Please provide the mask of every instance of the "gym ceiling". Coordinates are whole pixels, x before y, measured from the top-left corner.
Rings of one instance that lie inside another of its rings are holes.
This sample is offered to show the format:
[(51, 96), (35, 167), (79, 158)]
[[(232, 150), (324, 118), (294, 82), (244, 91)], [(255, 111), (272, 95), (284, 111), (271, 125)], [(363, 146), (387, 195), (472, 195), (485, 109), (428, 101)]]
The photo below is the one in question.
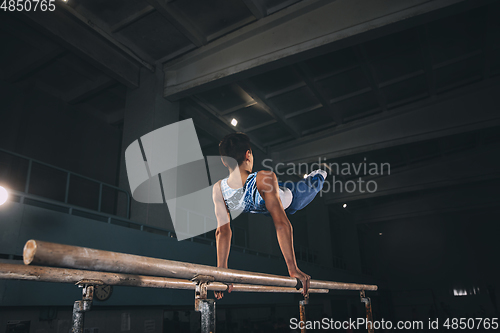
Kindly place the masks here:
[[(437, 213), (437, 207), (448, 212), (496, 206), (500, 199), (494, 190), (499, 175), (500, 119), (497, 87), (500, 81), (500, 1), (466, 0), (409, 1), (357, 0), (171, 0), (57, 0), (57, 10), (51, 13), (0, 13), (2, 48), (0, 63), (2, 80), (20, 87), (32, 87), (78, 107), (99, 122), (122, 127), (127, 89), (138, 88), (140, 71), (163, 71), (165, 78), (163, 96), (172, 101), (180, 101), (181, 119), (193, 118), (203, 149), (213, 149), (224, 135), (236, 130), (247, 133), (257, 149), (284, 163), (316, 162), (318, 156), (325, 157), (327, 163), (391, 163), (391, 177), (378, 177), (379, 190), (375, 193), (346, 193), (327, 196), (326, 202), (336, 207), (349, 201), (349, 208), (363, 207), (363, 214), (354, 214), (358, 224)], [(238, 121), (237, 127), (230, 124), (233, 118)], [(336, 175), (345, 181), (350, 176)], [(394, 212), (395, 203), (401, 212)]]

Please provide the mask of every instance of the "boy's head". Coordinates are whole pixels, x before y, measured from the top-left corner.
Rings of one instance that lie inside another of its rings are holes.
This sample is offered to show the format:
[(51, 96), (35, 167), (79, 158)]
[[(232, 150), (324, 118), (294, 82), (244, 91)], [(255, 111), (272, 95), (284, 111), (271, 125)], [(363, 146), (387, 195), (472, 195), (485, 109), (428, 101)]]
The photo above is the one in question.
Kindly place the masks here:
[[(219, 145), (219, 151), (223, 162), (226, 166), (232, 170), (241, 165), (248, 157), (247, 152), (251, 155), (252, 153), (250, 142), (250, 140), (246, 134), (239, 132), (226, 135), (222, 140)], [(229, 157), (231, 158), (224, 158)]]

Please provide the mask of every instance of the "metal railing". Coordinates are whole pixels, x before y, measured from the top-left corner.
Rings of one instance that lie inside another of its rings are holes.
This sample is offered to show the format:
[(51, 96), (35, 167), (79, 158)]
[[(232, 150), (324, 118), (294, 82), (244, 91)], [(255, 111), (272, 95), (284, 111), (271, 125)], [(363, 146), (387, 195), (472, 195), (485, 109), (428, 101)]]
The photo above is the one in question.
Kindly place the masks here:
[[(69, 204), (39, 196), (13, 190), (9, 190), (12, 201), (52, 210), (76, 216), (84, 217), (96, 220), (101, 222), (129, 228), (136, 230), (162, 235), (171, 238), (176, 238), (175, 232), (170, 230), (149, 226), (124, 218), (102, 212), (97, 212), (93, 210)], [(274, 259), (280, 258), (278, 256), (254, 251), (247, 248), (247, 234), (245, 229), (236, 226), (232, 226), (242, 232), (245, 242), (244, 246), (233, 244), (231, 248), (239, 252), (256, 255)], [(215, 237), (207, 236), (208, 233), (185, 240), (193, 242), (212, 246), (216, 246)]]
[(99, 191), (97, 207), (98, 206), (97, 212), (101, 212), (102, 208), (102, 198), (103, 188), (106, 187), (125, 194), (127, 199), (126, 202), (126, 215), (127, 219), (130, 218), (130, 209), (131, 197), (128, 191), (125, 190), (110, 184), (107, 184), (91, 178), (72, 172), (68, 170), (51, 165), (47, 163), (36, 160), (23, 155), (19, 154), (0, 148), (1, 152), (20, 158), (28, 161), (28, 167), (26, 176), (26, 180), (24, 188), (24, 193), (29, 194), (33, 165), (36, 164), (42, 165), (51, 169), (56, 170), (62, 172), (66, 174), (66, 181), (64, 197), (64, 203), (68, 204), (69, 194), (70, 190), (71, 178), (73, 176), (90, 181), (99, 185)]

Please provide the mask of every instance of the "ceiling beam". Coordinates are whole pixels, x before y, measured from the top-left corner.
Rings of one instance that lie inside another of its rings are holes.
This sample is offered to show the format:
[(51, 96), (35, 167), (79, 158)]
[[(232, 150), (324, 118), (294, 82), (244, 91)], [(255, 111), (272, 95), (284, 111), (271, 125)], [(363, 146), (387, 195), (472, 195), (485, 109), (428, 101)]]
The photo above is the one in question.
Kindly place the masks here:
[(274, 13), (292, 5), (302, 0), (285, 0), (283, 1), (282, 1), (276, 5), (267, 9), (268, 15), (270, 15)]
[(113, 33), (116, 33), (120, 31), (134, 23), (142, 19), (150, 14), (155, 11), (155, 7), (148, 5), (141, 10), (132, 14), (121, 21), (110, 27), (110, 31)]
[[(118, 35), (113, 36), (107, 24), (93, 14), (82, 6), (77, 7), (81, 10), (77, 10), (71, 6), (60, 2), (59, 5), (69, 14), (76, 19), (84, 23), (98, 34), (123, 52), (142, 66), (153, 72), (155, 70), (155, 66), (151, 64), (151, 58), (140, 51), (135, 45), (131, 45), (129, 41), (122, 38)], [(147, 61), (143, 59), (149, 59)]]
[(458, 63), (471, 58), (481, 55), (484, 51), (482, 49), (478, 49), (476, 50), (468, 53), (457, 57), (452, 58), (447, 60), (433, 65), (433, 69), (437, 69), (451, 65), (455, 63)]
[[(220, 115), (216, 108), (211, 105), (207, 101), (202, 98), (198, 96), (194, 96), (189, 98), (200, 107), (207, 112), (220, 121), (225, 124), (226, 128), (233, 132), (242, 132), (245, 130), (240, 126), (233, 126), (225, 117)], [(265, 153), (267, 153), (267, 150), (261, 142), (256, 137), (249, 133), (247, 133), (248, 137), (249, 137), (252, 144), (260, 150)]]
[(249, 17), (243, 18), (243, 19), (221, 29), (207, 36), (207, 39), (208, 43), (212, 42), (212, 41), (230, 33), (242, 27), (247, 25), (252, 22), (256, 20), (254, 17), (250, 16)]
[(39, 50), (38, 52), (26, 53), (22, 54), (19, 58), (12, 62), (6, 67), (2, 69), (2, 79), (3, 79), (9, 82), (17, 82), (31, 76), (61, 56), (66, 52), (63, 48), (56, 47), (50, 50)]
[(257, 104), (257, 102), (253, 100), (233, 107), (227, 108), (229, 109), (221, 110), (219, 113), (222, 115), (226, 115), (242, 109), (244, 109)]
[[(366, 176), (360, 175), (351, 180), (357, 184), (353, 192), (340, 191), (341, 184), (336, 185), (335, 191), (331, 190), (324, 195), (326, 204), (342, 203), (357, 200), (405, 193), (439, 188), (448, 186), (475, 182), (500, 178), (500, 159), (497, 153), (500, 148), (500, 143), (466, 152), (462, 152), (436, 159), (426, 163), (408, 167), (401, 170), (389, 171), (387, 167), (384, 168), (384, 175), (378, 176)], [(376, 185), (376, 192), (370, 193), (366, 187), (368, 181), (374, 181), (369, 185), (372, 192)], [(374, 166), (367, 160), (367, 170)], [(381, 165), (377, 165), (378, 172), (381, 173)], [(365, 183), (356, 183), (361, 179)], [(343, 166), (337, 166), (341, 171)], [(337, 165), (333, 165), (334, 170)]]
[(317, 104), (300, 110), (289, 113), (284, 117), (287, 119), (292, 118), (299, 115), (303, 114), (319, 109), (323, 107), (323, 105), (321, 104)]
[(487, 8), (483, 14), (485, 16), (483, 20), (484, 29), (482, 43), (482, 47), (484, 59), (483, 76), (486, 80), (490, 76), (491, 72), (491, 53), (493, 41), (491, 40), (492, 36), (491, 31), (493, 27), (492, 11)]
[(3, 32), (11, 35), (33, 47), (33, 51), (20, 54), (8, 66), (4, 66), (1, 77), (5, 80), (11, 82), (16, 82), (30, 76), (64, 54), (66, 51), (39, 32), (26, 26), (27, 25), (11, 16), (5, 16), (0, 19), (0, 28)]
[(372, 90), (370, 87), (366, 87), (357, 91), (336, 97), (330, 100), (330, 103), (337, 103), (343, 100), (344, 100), (360, 95), (364, 94)]
[(314, 95), (318, 102), (327, 110), (329, 115), (334, 122), (340, 125), (343, 122), (342, 118), (342, 114), (340, 109), (334, 107), (330, 102), (328, 98), (322, 88), (315, 80), (313, 75), (311, 71), (305, 63), (301, 62), (294, 66), (293, 65), (294, 70), (301, 78), (305, 82), (309, 89)]
[(292, 91), (303, 87), (306, 86), (305, 82), (299, 82), (288, 86), (287, 86), (278, 90), (276, 90), (266, 94), (264, 97), (266, 98), (264, 99), (269, 99), (274, 97), (279, 96)]
[(365, 49), (363, 45), (359, 43), (359, 45), (353, 47), (355, 55), (358, 59), (360, 66), (366, 77), (368, 81), (369, 85), (374, 93), (380, 107), (383, 111), (387, 111), (387, 104), (386, 99), (379, 87), (379, 83), (377, 79), (376, 74), (373, 67), (370, 63)]
[(207, 38), (199, 28), (187, 17), (173, 5), (161, 0), (145, 0), (153, 7), (164, 17), (182, 34), (198, 47), (200, 47), (207, 44)]
[(320, 81), (331, 77), (348, 71), (355, 69), (359, 67), (359, 64), (354, 64), (356, 65), (352, 65), (339, 69), (332, 70), (327, 72), (323, 72), (323, 74), (318, 75), (315, 79), (316, 81)]
[(261, 19), (266, 16), (267, 16), (267, 10), (266, 5), (264, 0), (243, 0), (243, 1), (248, 8), (257, 19)]
[(125, 109), (118, 110), (110, 114), (106, 114), (87, 103), (83, 103), (75, 106), (75, 108), (79, 109), (80, 111), (84, 112), (89, 115), (100, 120), (101, 121), (110, 125), (115, 125), (123, 122), (125, 115)]
[(36, 28), (67, 48), (88, 61), (106, 74), (129, 87), (139, 87), (139, 74), (140, 68), (137, 63), (121, 51), (117, 49), (92, 31), (70, 17), (60, 10), (56, 10), (52, 12), (46, 12), (34, 11), (25, 13), (20, 18)]
[(279, 110), (270, 100), (265, 99), (264, 95), (258, 91), (258, 88), (251, 82), (247, 80), (241, 82), (237, 85), (243, 92), (249, 96), (267, 113), (289, 132), (292, 136), (296, 138), (300, 137), (300, 133), (299, 129), (295, 128), (290, 122), (286, 120), (284, 113)]
[(404, 0), (387, 2), (386, 0), (311, 0), (302, 1), (239, 29), (200, 48), (164, 64), (163, 69), (165, 74), (164, 87), (164, 96), (171, 100), (175, 100), (275, 69), (382, 36), (423, 24), (427, 21), (467, 10), (493, 2), (495, 0), (441, 0), (437, 1), (419, 0)]
[[(105, 123), (110, 124), (114, 124), (119, 122), (123, 120), (125, 115), (124, 109), (115, 111), (115, 112), (109, 114), (105, 114), (88, 103), (82, 103), (70, 107), (75, 108), (71, 110), (79, 110), (86, 113), (91, 116)], [(51, 85), (36, 80), (34, 87), (38, 90), (60, 100), (68, 102), (68, 96), (62, 92), (58, 89)]]
[(339, 125), (335, 122), (326, 122), (321, 125), (314, 127), (308, 129), (302, 132), (302, 135), (305, 135), (323, 130), (327, 128), (329, 128)]
[(64, 99), (67, 103), (72, 104), (77, 104), (82, 102), (100, 93), (116, 84), (116, 81), (106, 76), (102, 76), (95, 80), (96, 81), (87, 82), (69, 92), (70, 93), (65, 94)]
[(23, 22), (17, 18), (13, 15), (1, 14), (0, 25), (0, 29), (5, 32), (15, 37), (20, 40), (39, 50), (45, 51), (49, 51), (57, 47), (58, 45), (48, 38), (42, 33), (38, 30), (30, 28)]
[(428, 28), (427, 23), (418, 28), (418, 36), (420, 45), (422, 62), (424, 66), (429, 94), (433, 99), (436, 94), (436, 90), (435, 77), (433, 69), (432, 51), (430, 46), (428, 34)]
[(251, 127), (247, 127), (245, 128), (245, 132), (249, 132), (268, 126), (276, 123), (278, 122), (274, 119), (272, 120), (271, 120), (259, 123), (260, 124)]
[(446, 94), (442, 94), (436, 99), (427, 99), (404, 106), (388, 114), (380, 114), (346, 124), (329, 131), (271, 148), (280, 162), (300, 162), (317, 161), (319, 156), (326, 158), (335, 158), (404, 144), (412, 142), (416, 142), (500, 125), (500, 115), (496, 106), (500, 104), (500, 78), (495, 78), (455, 90)]
[(388, 86), (405, 81), (419, 76), (427, 73), (423, 70), (417, 70), (417, 71), (407, 74), (398, 77), (382, 82), (378, 84), (378, 87), (381, 88)]
[(220, 142), (224, 136), (233, 132), (233, 130), (229, 129), (225, 124), (221, 124), (220, 121), (214, 121), (213, 117), (212, 117), (195, 102), (189, 99), (186, 99), (181, 102), (181, 113), (186, 119), (191, 118), (193, 121), (196, 127), (204, 132), (216, 142)]

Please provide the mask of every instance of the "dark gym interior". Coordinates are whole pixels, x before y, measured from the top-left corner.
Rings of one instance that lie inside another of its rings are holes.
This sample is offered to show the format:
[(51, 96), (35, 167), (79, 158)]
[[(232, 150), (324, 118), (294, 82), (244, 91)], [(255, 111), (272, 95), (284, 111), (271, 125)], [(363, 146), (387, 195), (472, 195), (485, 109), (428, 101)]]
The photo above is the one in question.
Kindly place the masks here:
[[(27, 10), (4, 1), (0, 14), (0, 184), (10, 195), (0, 209), (0, 263), (23, 264), (23, 245), (30, 239), (213, 266), (217, 264), (215, 230), (178, 242), (167, 205), (134, 201), (126, 171), (125, 150), (138, 138), (156, 129), (191, 118), (204, 156), (219, 155), (219, 141), (230, 132), (245, 132), (251, 140), (255, 171), (272, 169), (281, 181), (297, 181), (320, 164), (329, 166), (323, 191), (304, 209), (291, 216), (297, 265), (313, 279), (378, 285), (378, 290), (365, 293), (372, 300), (373, 320), (422, 321), (425, 327), (399, 330), (413, 332), (450, 331), (444, 327), (429, 329), (428, 323), (439, 318), (440, 325), (453, 318), (484, 318), (493, 323), (499, 315), (500, 191), (500, 0), (46, 0), (55, 10)], [(194, 291), (114, 286), (112, 296), (103, 301), (95, 300), (85, 319), (85, 333), (132, 332), (200, 332), (200, 314), (194, 310)], [(83, 292), (72, 284), (0, 279), (0, 333), (66, 333), (70, 330), (73, 304)], [(289, 325), (291, 318), (298, 318), (300, 294), (229, 293), (217, 302), (217, 332), (300, 332)], [(231, 222), (232, 238), (229, 268), (288, 276), (271, 217), (244, 213)], [(311, 294), (307, 310), (307, 320), (333, 319), (340, 321), (366, 316), (358, 290), (332, 290), (327, 294)], [(465, 331), (491, 331), (476, 321), (476, 328), (466, 327)]]

